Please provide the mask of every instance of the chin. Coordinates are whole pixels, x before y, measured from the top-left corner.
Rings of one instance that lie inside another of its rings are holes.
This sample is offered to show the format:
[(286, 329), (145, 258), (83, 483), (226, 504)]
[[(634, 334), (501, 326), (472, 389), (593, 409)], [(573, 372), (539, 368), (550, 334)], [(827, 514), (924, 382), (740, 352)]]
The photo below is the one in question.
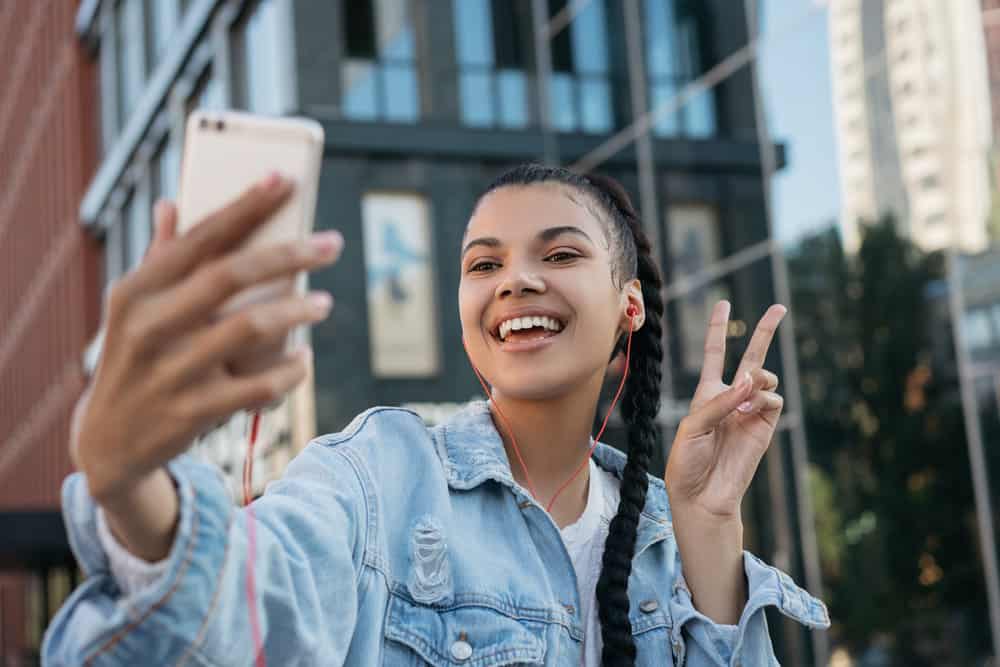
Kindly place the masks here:
[(525, 401), (547, 401), (562, 398), (578, 390), (586, 384), (591, 375), (577, 372), (569, 374), (563, 366), (561, 374), (540, 366), (522, 369), (507, 369), (493, 373), (491, 385), (498, 395), (514, 400)]

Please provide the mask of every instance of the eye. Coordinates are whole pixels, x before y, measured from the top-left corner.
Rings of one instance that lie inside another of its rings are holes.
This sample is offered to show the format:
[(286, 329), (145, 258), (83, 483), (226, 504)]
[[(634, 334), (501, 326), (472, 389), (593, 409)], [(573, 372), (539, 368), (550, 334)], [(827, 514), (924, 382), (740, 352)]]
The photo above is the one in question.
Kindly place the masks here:
[(556, 252), (546, 257), (545, 260), (557, 263), (563, 263), (580, 257), (580, 255), (573, 253), (562, 251)]
[(496, 262), (490, 261), (481, 261), (473, 264), (469, 267), (468, 272), (485, 272), (490, 270), (494, 267), (499, 266)]

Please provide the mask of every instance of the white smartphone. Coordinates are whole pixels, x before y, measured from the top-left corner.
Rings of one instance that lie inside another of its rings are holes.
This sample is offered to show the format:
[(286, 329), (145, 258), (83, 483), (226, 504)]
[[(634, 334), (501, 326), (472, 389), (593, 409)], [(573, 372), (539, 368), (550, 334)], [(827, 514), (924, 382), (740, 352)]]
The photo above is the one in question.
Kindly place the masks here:
[[(186, 126), (178, 196), (178, 236), (183, 234), (274, 171), (291, 180), (295, 186), (291, 196), (271, 218), (248, 237), (243, 247), (307, 238), (313, 230), (316, 201), (324, 142), (323, 126), (311, 119), (263, 116), (233, 111), (196, 110), (189, 115)], [(303, 270), (292, 279), (274, 281), (251, 288), (231, 298), (219, 312), (223, 316), (250, 305), (296, 293), (304, 294), (307, 288), (307, 275)], [(294, 344), (296, 335), (293, 331), (278, 349), (250, 351), (232, 364), (235, 371), (245, 373), (265, 367)]]

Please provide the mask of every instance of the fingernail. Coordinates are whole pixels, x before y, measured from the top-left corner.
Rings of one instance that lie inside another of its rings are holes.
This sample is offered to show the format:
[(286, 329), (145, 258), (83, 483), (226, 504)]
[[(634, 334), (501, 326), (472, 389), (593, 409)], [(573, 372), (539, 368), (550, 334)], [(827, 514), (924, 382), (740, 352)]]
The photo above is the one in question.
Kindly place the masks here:
[(340, 232), (335, 230), (331, 230), (314, 234), (311, 238), (312, 248), (322, 255), (328, 254), (342, 247), (343, 245), (343, 238)]
[(267, 191), (274, 190), (283, 183), (283, 179), (280, 173), (276, 171), (272, 171), (263, 179), (261, 181), (259, 185), (263, 190)]
[(752, 405), (750, 401), (747, 401), (740, 404), (736, 409), (742, 413), (747, 413), (751, 411)]

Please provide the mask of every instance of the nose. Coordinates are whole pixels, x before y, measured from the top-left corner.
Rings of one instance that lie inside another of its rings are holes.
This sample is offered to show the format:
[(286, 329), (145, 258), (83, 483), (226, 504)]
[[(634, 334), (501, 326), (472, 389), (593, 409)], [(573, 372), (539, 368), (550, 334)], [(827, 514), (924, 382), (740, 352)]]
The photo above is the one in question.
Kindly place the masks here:
[(495, 294), (497, 298), (502, 298), (512, 296), (523, 296), (529, 293), (540, 294), (544, 293), (546, 289), (545, 283), (538, 275), (525, 271), (511, 271), (497, 286)]

